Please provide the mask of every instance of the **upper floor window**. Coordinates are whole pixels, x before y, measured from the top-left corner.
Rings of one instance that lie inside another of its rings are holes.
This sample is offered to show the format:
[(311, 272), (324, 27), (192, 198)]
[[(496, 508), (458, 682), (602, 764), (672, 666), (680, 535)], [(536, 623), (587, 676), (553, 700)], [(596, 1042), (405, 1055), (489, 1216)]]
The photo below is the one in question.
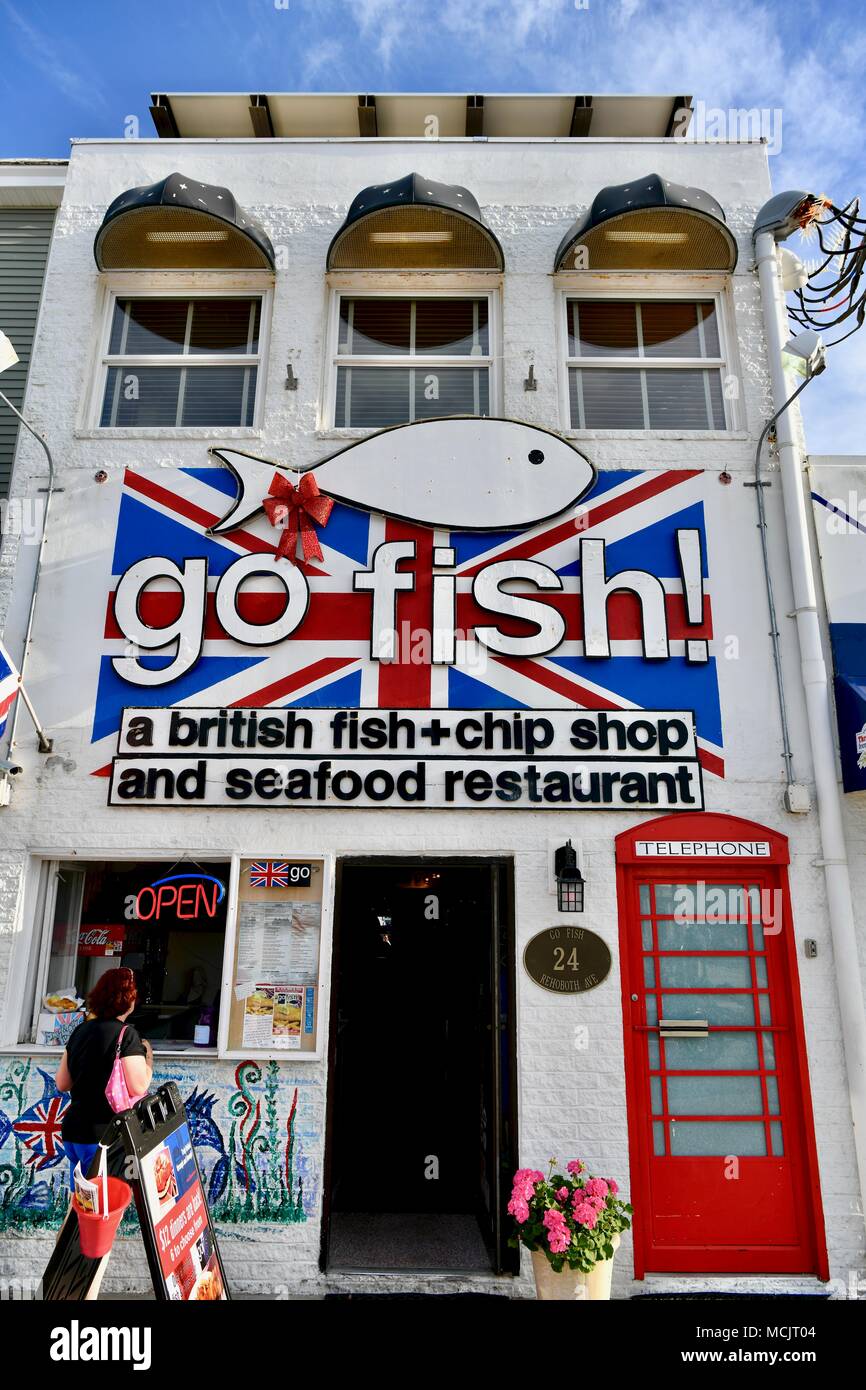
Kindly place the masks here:
[(566, 300), (568, 331), (568, 385), (571, 428), (579, 429), (693, 430), (698, 431), (724, 430), (727, 426), (723, 385), (725, 366), (716, 300), (712, 299), (604, 299), (596, 297), (573, 297)]
[(100, 428), (141, 427), (252, 427), (255, 421), (256, 395), (261, 357), (262, 297), (118, 297), (113, 300), (106, 350), (102, 359), (103, 382), (99, 422)]
[(453, 414), (488, 415), (491, 411), (491, 301), (488, 295), (465, 297), (432, 296), (412, 298), (339, 295), (337, 337), (334, 354), (333, 419), (335, 427), (376, 428)]

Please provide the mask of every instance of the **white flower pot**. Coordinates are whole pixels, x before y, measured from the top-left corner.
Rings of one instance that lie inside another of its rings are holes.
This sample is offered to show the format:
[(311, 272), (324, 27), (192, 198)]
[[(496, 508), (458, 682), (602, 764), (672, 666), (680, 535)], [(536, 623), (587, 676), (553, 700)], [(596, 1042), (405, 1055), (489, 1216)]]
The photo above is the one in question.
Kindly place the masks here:
[[(598, 1262), (588, 1276), (587, 1296), (589, 1300), (610, 1300), (613, 1265), (613, 1256), (611, 1259)], [(612, 1236), (611, 1243), (615, 1253), (621, 1243), (619, 1234)]]
[[(531, 1251), (537, 1300), (601, 1301), (610, 1300), (613, 1259), (598, 1262), (589, 1273), (573, 1270), (566, 1265), (560, 1273), (555, 1272), (546, 1255), (540, 1251)], [(620, 1244), (620, 1235), (613, 1235), (611, 1243), (615, 1252)]]
[(546, 1255), (540, 1251), (531, 1251), (537, 1300), (555, 1300), (582, 1301), (588, 1298), (588, 1281), (591, 1275), (577, 1270), (572, 1270), (566, 1265), (560, 1273), (555, 1272)]

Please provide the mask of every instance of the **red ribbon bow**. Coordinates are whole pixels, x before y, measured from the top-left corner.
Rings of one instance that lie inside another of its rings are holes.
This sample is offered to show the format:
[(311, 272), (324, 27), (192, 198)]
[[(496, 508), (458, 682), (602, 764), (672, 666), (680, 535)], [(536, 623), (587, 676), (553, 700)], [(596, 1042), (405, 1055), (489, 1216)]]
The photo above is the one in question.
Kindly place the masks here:
[(285, 527), (277, 548), (275, 559), (284, 557), (297, 564), (296, 551), (299, 532), (302, 538), (303, 557), (306, 562), (312, 559), (321, 561), (324, 557), (314, 525), (326, 526), (334, 504), (333, 499), (321, 494), (313, 472), (305, 472), (296, 487), (276, 472), (267, 495), (263, 500), (264, 509), (272, 525)]

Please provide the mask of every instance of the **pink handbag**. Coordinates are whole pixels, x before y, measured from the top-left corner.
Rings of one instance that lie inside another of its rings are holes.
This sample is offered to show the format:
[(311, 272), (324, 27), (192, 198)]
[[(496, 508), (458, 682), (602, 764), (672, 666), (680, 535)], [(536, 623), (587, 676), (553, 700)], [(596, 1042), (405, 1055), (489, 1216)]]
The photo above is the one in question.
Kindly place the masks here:
[(118, 1037), (114, 1062), (105, 1091), (106, 1098), (114, 1113), (120, 1113), (131, 1108), (143, 1096), (131, 1093), (127, 1083), (120, 1052), (122, 1041), (126, 1028), (124, 1024)]

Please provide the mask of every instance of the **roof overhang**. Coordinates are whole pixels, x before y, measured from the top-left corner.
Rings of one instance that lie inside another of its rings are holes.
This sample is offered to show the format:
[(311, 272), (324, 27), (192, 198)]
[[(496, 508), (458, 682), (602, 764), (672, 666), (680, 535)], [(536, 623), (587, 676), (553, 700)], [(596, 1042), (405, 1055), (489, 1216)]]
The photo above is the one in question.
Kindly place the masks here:
[(150, 104), (156, 130), (162, 138), (280, 138), (284, 139), (431, 138), (546, 139), (561, 138), (635, 138), (684, 136), (691, 116), (691, 97), (684, 95), (413, 93), (179, 93), (154, 93)]
[(29, 208), (57, 208), (61, 203), (67, 175), (68, 161), (64, 160), (0, 160), (0, 207)]

